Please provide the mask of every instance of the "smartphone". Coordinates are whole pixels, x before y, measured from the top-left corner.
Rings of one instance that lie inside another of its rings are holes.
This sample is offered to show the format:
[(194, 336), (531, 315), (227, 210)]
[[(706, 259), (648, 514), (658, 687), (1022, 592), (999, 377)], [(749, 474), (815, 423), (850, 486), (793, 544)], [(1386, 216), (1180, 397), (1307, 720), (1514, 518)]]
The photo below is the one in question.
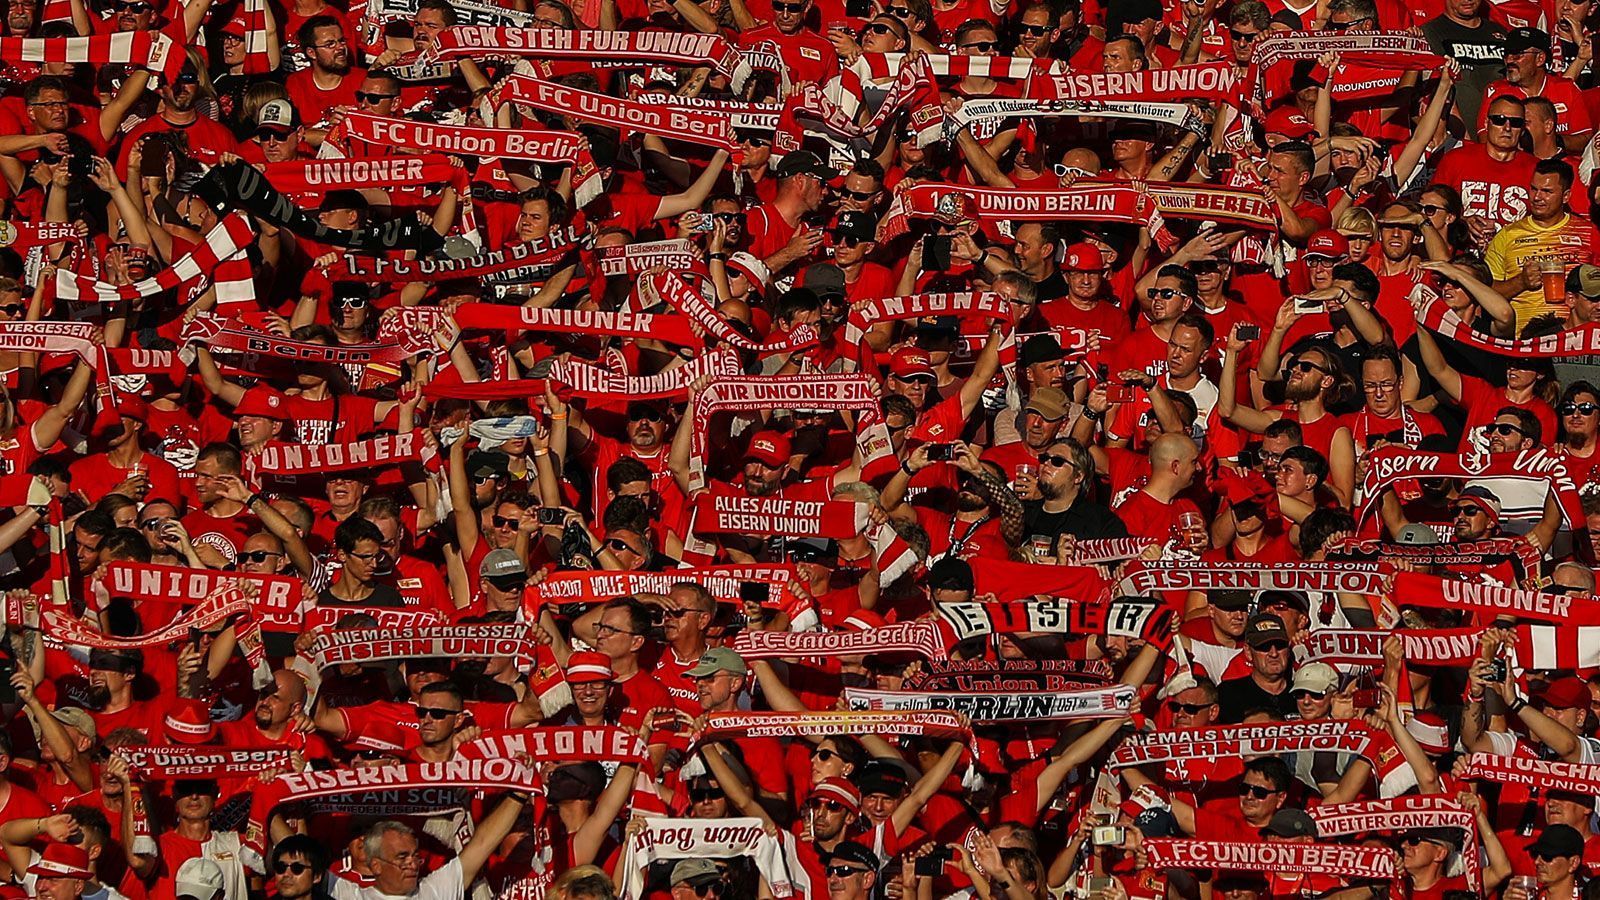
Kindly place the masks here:
[(947, 234), (935, 234), (927, 236), (924, 243), (923, 262), (923, 270), (928, 271), (945, 271), (950, 268), (952, 249), (952, 236)]
[(1207, 169), (1213, 173), (1218, 173), (1232, 169), (1235, 161), (1233, 154), (1225, 151), (1217, 151), (1208, 155), (1207, 162)]
[(537, 510), (537, 519), (540, 525), (558, 525), (563, 523), (566, 518), (566, 513), (560, 508), (542, 507)]
[(702, 214), (692, 230), (698, 233), (710, 233), (714, 228), (715, 224), (715, 220), (710, 214)]
[(1240, 325), (1237, 329), (1237, 335), (1240, 340), (1250, 341), (1259, 339), (1261, 331), (1260, 325)]
[(1092, 833), (1092, 843), (1096, 846), (1119, 846), (1126, 841), (1126, 827), (1116, 825), (1096, 826)]
[(931, 852), (917, 859), (915, 866), (916, 874), (927, 877), (936, 877), (942, 874), (946, 865), (952, 858), (952, 850), (946, 846), (940, 846), (934, 848)]
[(16, 698), (15, 688), (10, 681), (16, 670), (16, 663), (14, 658), (7, 653), (0, 653), (0, 703), (14, 702)]
[(663, 710), (656, 713), (652, 721), (652, 730), (658, 732), (670, 732), (675, 733), (682, 729), (675, 710)]
[(1109, 381), (1109, 369), (1107, 364), (1101, 363), (1096, 367), (1096, 377), (1098, 382), (1103, 383)]
[(954, 458), (954, 444), (950, 443), (927, 444), (927, 458), (931, 461), (952, 461)]
[(1321, 301), (1303, 296), (1296, 296), (1294, 299), (1294, 309), (1301, 314), (1311, 314), (1321, 312), (1325, 310), (1325, 304)]
[(740, 584), (740, 599), (743, 604), (761, 606), (767, 604), (770, 599), (772, 584), (768, 582), (747, 581)]
[(1107, 384), (1107, 400), (1111, 403), (1127, 403), (1133, 401), (1135, 394), (1134, 385), (1120, 383)]
[(1490, 672), (1483, 676), (1482, 680), (1486, 682), (1501, 683), (1505, 682), (1508, 672), (1508, 668), (1506, 660), (1502, 659), (1491, 660)]
[(1369, 709), (1377, 707), (1381, 701), (1381, 692), (1376, 689), (1361, 689), (1352, 693), (1353, 704), (1357, 710)]
[(872, 13), (872, 5), (870, 0), (847, 0), (845, 7), (845, 13), (847, 17), (859, 19), (865, 19), (871, 17)]

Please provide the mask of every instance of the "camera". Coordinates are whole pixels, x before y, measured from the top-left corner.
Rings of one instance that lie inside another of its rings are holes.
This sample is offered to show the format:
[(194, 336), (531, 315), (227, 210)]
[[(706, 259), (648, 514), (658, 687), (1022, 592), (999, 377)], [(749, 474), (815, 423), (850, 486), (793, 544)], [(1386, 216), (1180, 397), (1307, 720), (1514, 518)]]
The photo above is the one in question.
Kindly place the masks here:
[(1240, 340), (1249, 341), (1259, 339), (1261, 331), (1260, 325), (1248, 325), (1240, 324), (1237, 330), (1237, 335)]
[(1125, 826), (1113, 825), (1095, 826), (1092, 833), (1092, 843), (1096, 846), (1108, 846), (1115, 847), (1120, 846), (1126, 841), (1127, 833)]
[(540, 525), (560, 525), (566, 520), (566, 514), (561, 508), (542, 507), (537, 510), (537, 519)]
[(1505, 683), (1508, 672), (1508, 666), (1506, 660), (1502, 659), (1496, 659), (1490, 661), (1490, 671), (1481, 679), (1486, 682), (1499, 683)]
[(955, 454), (955, 449), (954, 444), (948, 443), (940, 443), (927, 445), (927, 458), (931, 461), (953, 461)]
[(916, 874), (927, 877), (936, 877), (942, 874), (946, 864), (952, 859), (952, 850), (947, 846), (937, 846), (929, 853), (917, 859), (915, 865)]

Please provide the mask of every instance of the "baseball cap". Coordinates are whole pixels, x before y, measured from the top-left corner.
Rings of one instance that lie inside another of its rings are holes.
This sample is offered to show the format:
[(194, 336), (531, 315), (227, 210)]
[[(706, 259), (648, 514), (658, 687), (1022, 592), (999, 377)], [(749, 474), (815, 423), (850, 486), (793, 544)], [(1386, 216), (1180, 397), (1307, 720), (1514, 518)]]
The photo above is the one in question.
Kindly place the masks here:
[[(60, 723), (77, 731), (88, 738), (92, 742), (97, 739), (97, 729), (93, 718), (86, 710), (76, 707), (64, 707), (51, 712), (52, 716)], [(34, 733), (38, 734), (37, 726)]]
[(777, 178), (786, 178), (798, 175), (811, 175), (826, 181), (837, 177), (837, 172), (824, 164), (814, 153), (804, 150), (788, 153), (777, 166), (774, 173)]
[(706, 651), (695, 665), (684, 672), (687, 676), (695, 678), (706, 677), (724, 671), (740, 675), (746, 674), (747, 666), (744, 659), (732, 649), (724, 647), (716, 647)]
[(953, 338), (959, 335), (960, 329), (960, 318), (956, 316), (925, 316), (916, 320), (915, 330), (920, 335), (939, 335)]
[(1292, 106), (1281, 106), (1268, 113), (1264, 125), (1265, 132), (1271, 134), (1281, 134), (1291, 139), (1299, 139), (1315, 133), (1311, 121), (1298, 109)]
[(889, 367), (889, 374), (902, 380), (910, 380), (916, 378), (924, 378), (932, 380), (937, 377), (929, 356), (925, 351), (914, 347), (903, 347), (892, 355)]
[(1302, 809), (1284, 808), (1274, 813), (1268, 825), (1260, 831), (1262, 835), (1271, 835), (1287, 838), (1306, 837), (1317, 838), (1317, 823)]
[(116, 403), (116, 410), (119, 416), (145, 421), (148, 414), (148, 403), (138, 395), (123, 393), (118, 396)]
[(778, 468), (787, 464), (792, 453), (791, 444), (788, 437), (779, 432), (768, 430), (757, 433), (752, 437), (744, 459), (754, 459), (772, 468)]
[(290, 418), (286, 398), (277, 392), (263, 387), (257, 387), (247, 390), (234, 410), (234, 417), (253, 416), (276, 420), (286, 420)]
[(1440, 543), (1437, 533), (1429, 526), (1419, 523), (1407, 523), (1396, 535), (1396, 543), (1403, 545), (1419, 546), (1434, 545)]
[(771, 283), (771, 273), (762, 260), (745, 251), (732, 253), (725, 264), (732, 274), (742, 274), (761, 290), (765, 290)]
[(1563, 824), (1548, 825), (1535, 841), (1527, 845), (1528, 852), (1532, 855), (1548, 858), (1583, 856), (1584, 840), (1581, 834), (1571, 826)]
[(670, 882), (674, 885), (686, 883), (694, 888), (720, 880), (721, 876), (720, 870), (711, 860), (703, 858), (682, 859), (673, 866), (670, 875)]
[(1269, 614), (1260, 614), (1251, 618), (1247, 624), (1244, 636), (1246, 642), (1250, 647), (1255, 648), (1276, 641), (1288, 642), (1288, 635), (1282, 620), (1277, 616)]
[(1338, 684), (1338, 674), (1329, 664), (1318, 662), (1314, 662), (1299, 667), (1295, 672), (1290, 692), (1303, 691), (1324, 694), (1333, 689)]
[(298, 127), (297, 116), (293, 106), (288, 100), (279, 98), (272, 100), (263, 105), (256, 115), (256, 127), (277, 130), (285, 132), (291, 131)]
[(1574, 268), (1567, 278), (1567, 284), (1569, 292), (1576, 292), (1590, 298), (1600, 298), (1600, 266), (1593, 264), (1585, 263)]
[(813, 787), (807, 799), (825, 799), (838, 801), (851, 810), (860, 812), (861, 793), (854, 784), (840, 776), (829, 776)]
[(842, 297), (846, 294), (844, 273), (836, 264), (823, 262), (811, 265), (803, 271), (800, 284), (820, 298), (829, 296)]
[(496, 451), (476, 450), (469, 454), (467, 461), (467, 470), (475, 478), (483, 479), (498, 475), (503, 475), (509, 473), (509, 458), (506, 454)]
[(1538, 701), (1546, 706), (1558, 709), (1577, 709), (1590, 707), (1591, 697), (1586, 682), (1574, 676), (1567, 676), (1555, 680), (1547, 684), (1537, 697)]
[(1550, 40), (1547, 33), (1539, 29), (1528, 27), (1514, 28), (1507, 32), (1504, 43), (1504, 54), (1515, 54), (1536, 49), (1548, 53), (1550, 48)]
[(488, 580), (498, 588), (504, 588), (514, 583), (527, 581), (527, 567), (515, 551), (507, 548), (500, 548), (489, 552), (484, 558), (480, 566), (480, 576)]
[(580, 799), (597, 800), (607, 784), (607, 775), (600, 763), (591, 761), (560, 765), (552, 771), (546, 782), (546, 797), (549, 802)]
[(1096, 246), (1087, 242), (1078, 242), (1070, 245), (1065, 250), (1062, 268), (1066, 271), (1101, 271), (1105, 269), (1104, 257)]
[(89, 866), (87, 851), (78, 845), (51, 841), (45, 848), (39, 859), (34, 862), (28, 869), (29, 874), (44, 878), (74, 878), (88, 880), (94, 878)]
[(901, 796), (910, 784), (910, 779), (907, 773), (896, 760), (882, 759), (873, 759), (863, 766), (855, 774), (855, 780), (862, 796), (874, 794), (884, 794), (892, 796)]
[(1048, 421), (1056, 421), (1065, 418), (1067, 414), (1067, 396), (1058, 387), (1042, 386), (1033, 390), (1023, 410), (1035, 412)]
[(1324, 229), (1315, 233), (1308, 242), (1302, 257), (1308, 259), (1314, 256), (1322, 258), (1337, 259), (1343, 258), (1349, 254), (1349, 245), (1348, 240), (1342, 233), (1329, 229)]
[(853, 841), (845, 841), (837, 845), (827, 858), (826, 862), (830, 865), (836, 862), (851, 862), (861, 865), (874, 872), (879, 868), (880, 863), (875, 853), (863, 844)]
[(572, 654), (569, 658), (567, 667), (564, 674), (565, 680), (570, 683), (589, 683), (614, 680), (614, 675), (609, 658), (601, 653), (593, 651), (580, 651)]
[(175, 894), (180, 897), (188, 896), (203, 900), (208, 900), (224, 889), (224, 877), (220, 865), (211, 859), (203, 857), (194, 857), (185, 861), (179, 868), (175, 878)]
[(1477, 506), (1485, 512), (1492, 523), (1497, 523), (1501, 514), (1501, 503), (1499, 498), (1487, 488), (1480, 485), (1467, 486), (1458, 496), (1456, 500), (1467, 502)]
[(1065, 358), (1065, 353), (1055, 335), (1051, 333), (1041, 333), (1029, 337), (1022, 346), (1019, 353), (1019, 364), (1025, 367), (1037, 363), (1058, 360)]
[(853, 238), (864, 241), (874, 240), (876, 235), (876, 223), (870, 215), (864, 212), (853, 210), (847, 210), (839, 214), (832, 230), (835, 234)]
[(175, 708), (164, 717), (163, 729), (167, 737), (175, 743), (190, 745), (206, 744), (212, 741), (215, 736), (215, 728), (206, 709), (194, 702), (185, 702)]
[(1253, 598), (1252, 591), (1225, 589), (1208, 592), (1208, 598), (1212, 606), (1224, 610), (1236, 610), (1248, 608)]
[(221, 29), (221, 34), (230, 35), (237, 37), (244, 37), (248, 30), (248, 25), (245, 19), (240, 16), (235, 16), (226, 23)]
[(1150, 807), (1139, 812), (1133, 819), (1133, 823), (1145, 838), (1157, 838), (1173, 836), (1179, 834), (1179, 827), (1175, 818), (1169, 810), (1159, 807)]

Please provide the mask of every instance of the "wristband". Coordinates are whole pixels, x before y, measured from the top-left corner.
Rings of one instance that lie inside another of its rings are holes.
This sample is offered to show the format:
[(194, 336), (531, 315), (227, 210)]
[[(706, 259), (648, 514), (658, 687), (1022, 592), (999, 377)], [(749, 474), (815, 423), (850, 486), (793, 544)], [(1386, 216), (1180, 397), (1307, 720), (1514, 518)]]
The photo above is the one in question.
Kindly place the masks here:
[(719, 252), (717, 253), (712, 253), (708, 255), (708, 260), (714, 260), (729, 261), (729, 254)]
[(564, 420), (568, 419), (568, 413), (563, 412), (561, 413), (552, 414), (548, 417), (553, 421)]
[(901, 460), (900, 467), (903, 472), (909, 476), (913, 476), (915, 473), (908, 465), (908, 460)]
[(253, 507), (258, 502), (263, 502), (263, 497), (258, 493), (250, 495), (245, 504), (247, 509)]
[(1528, 706), (1527, 700), (1520, 696), (1516, 696), (1509, 705), (1508, 710), (1511, 714), (1516, 714)]
[(550, 449), (534, 449), (533, 454), (536, 458), (546, 456), (550, 454)]
[(1103, 420), (1104, 416), (1104, 412), (1094, 410), (1086, 407), (1083, 414), (1086, 419), (1097, 422)]

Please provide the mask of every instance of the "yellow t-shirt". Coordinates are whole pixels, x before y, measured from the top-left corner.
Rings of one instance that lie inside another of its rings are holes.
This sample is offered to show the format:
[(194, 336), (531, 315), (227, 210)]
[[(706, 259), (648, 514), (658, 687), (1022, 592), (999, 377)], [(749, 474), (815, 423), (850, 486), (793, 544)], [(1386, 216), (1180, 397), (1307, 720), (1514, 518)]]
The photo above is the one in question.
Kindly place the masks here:
[[(1495, 281), (1506, 281), (1520, 273), (1526, 263), (1547, 257), (1559, 258), (1567, 271), (1579, 264), (1592, 261), (1596, 246), (1600, 244), (1595, 227), (1588, 221), (1568, 214), (1550, 227), (1541, 227), (1530, 217), (1525, 217), (1505, 226), (1492, 238), (1485, 251), (1485, 260)], [(1516, 327), (1519, 334), (1525, 324), (1540, 315), (1551, 313), (1564, 317), (1567, 311), (1566, 302), (1547, 302), (1541, 285), (1512, 297), (1511, 303), (1516, 314)]]

